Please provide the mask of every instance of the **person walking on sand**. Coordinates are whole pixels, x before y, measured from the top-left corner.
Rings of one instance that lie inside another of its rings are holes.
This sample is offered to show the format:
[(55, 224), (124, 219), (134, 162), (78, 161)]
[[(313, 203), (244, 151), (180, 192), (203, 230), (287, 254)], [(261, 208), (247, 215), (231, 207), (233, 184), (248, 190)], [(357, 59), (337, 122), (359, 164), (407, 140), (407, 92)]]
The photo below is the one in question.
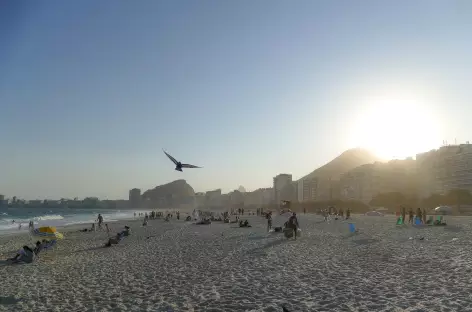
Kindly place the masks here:
[(97, 219), (98, 223), (98, 229), (101, 230), (102, 230), (102, 228), (103, 218), (101, 214), (99, 214)]
[(410, 208), (409, 213), (409, 219), (408, 221), (411, 225), (413, 223), (414, 213), (413, 214), (413, 210), (414, 209)]
[(269, 212), (266, 217), (267, 219), (267, 231), (269, 232), (272, 228), (272, 212)]
[(288, 221), (287, 226), (288, 227), (292, 229), (293, 229), (294, 233), (294, 238), (296, 241), (297, 237), (297, 233), (299, 226), (298, 220), (296, 216), (296, 213), (294, 212), (291, 217), (290, 217)]
[(422, 213), (421, 209), (419, 208), (417, 208), (416, 217), (421, 221), (423, 220)]

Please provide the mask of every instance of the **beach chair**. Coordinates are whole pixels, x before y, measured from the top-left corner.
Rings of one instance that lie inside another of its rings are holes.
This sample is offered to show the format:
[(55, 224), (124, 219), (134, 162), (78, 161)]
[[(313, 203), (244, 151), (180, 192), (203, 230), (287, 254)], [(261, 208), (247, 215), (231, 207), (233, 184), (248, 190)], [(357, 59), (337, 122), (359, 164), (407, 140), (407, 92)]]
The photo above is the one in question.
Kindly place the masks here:
[(42, 251), (45, 252), (43, 251), (53, 250), (57, 243), (57, 240), (53, 240), (49, 242), (49, 243), (44, 246), (43, 245)]

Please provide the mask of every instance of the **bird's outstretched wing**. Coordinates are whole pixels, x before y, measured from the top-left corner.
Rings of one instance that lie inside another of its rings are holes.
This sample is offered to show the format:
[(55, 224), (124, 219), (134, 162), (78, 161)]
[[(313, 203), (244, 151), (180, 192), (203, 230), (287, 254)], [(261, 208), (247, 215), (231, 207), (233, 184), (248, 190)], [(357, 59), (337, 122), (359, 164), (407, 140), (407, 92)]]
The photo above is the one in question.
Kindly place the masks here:
[(203, 168), (201, 167), (189, 164), (182, 164), (182, 168)]
[(165, 151), (163, 149), (163, 151), (172, 162), (176, 165), (178, 164), (178, 161), (170, 155)]

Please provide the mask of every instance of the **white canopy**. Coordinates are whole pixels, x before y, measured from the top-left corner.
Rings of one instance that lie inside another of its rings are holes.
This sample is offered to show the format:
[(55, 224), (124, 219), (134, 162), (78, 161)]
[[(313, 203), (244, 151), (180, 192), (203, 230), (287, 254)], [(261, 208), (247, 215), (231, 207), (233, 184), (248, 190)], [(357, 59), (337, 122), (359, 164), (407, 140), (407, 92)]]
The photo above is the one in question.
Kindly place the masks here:
[(376, 211), (370, 211), (364, 214), (367, 216), (384, 216), (384, 214), (380, 212)]

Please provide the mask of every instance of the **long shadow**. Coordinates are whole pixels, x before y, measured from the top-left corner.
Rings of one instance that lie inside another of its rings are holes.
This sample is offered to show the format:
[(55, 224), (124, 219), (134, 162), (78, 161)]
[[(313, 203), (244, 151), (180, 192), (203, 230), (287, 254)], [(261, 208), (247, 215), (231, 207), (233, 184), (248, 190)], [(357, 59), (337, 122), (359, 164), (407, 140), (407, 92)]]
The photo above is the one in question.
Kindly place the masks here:
[(101, 246), (98, 246), (94, 247), (83, 249), (77, 250), (70, 253), (73, 254), (89, 251), (98, 250), (106, 248), (107, 247)]
[(251, 240), (260, 240), (265, 239), (268, 237), (262, 236), (249, 236), (248, 239)]
[(444, 230), (449, 232), (458, 233), (463, 231), (462, 227), (456, 226), (443, 226)]
[(352, 240), (352, 242), (359, 246), (365, 245), (372, 244), (379, 241), (377, 239), (365, 238), (363, 239), (356, 239)]
[(281, 238), (283, 239), (275, 240), (273, 241), (260, 247), (257, 247), (249, 251), (251, 253), (255, 253), (264, 251), (266, 249), (277, 246), (287, 241), (285, 238)]
[(3, 266), (16, 266), (21, 265), (28, 264), (30, 263), (22, 262), (16, 262), (14, 263), (7, 260), (0, 260), (0, 267)]
[(16, 304), (22, 300), (23, 299), (16, 299), (16, 298), (12, 296), (6, 297), (0, 296), (0, 305), (12, 305)]

